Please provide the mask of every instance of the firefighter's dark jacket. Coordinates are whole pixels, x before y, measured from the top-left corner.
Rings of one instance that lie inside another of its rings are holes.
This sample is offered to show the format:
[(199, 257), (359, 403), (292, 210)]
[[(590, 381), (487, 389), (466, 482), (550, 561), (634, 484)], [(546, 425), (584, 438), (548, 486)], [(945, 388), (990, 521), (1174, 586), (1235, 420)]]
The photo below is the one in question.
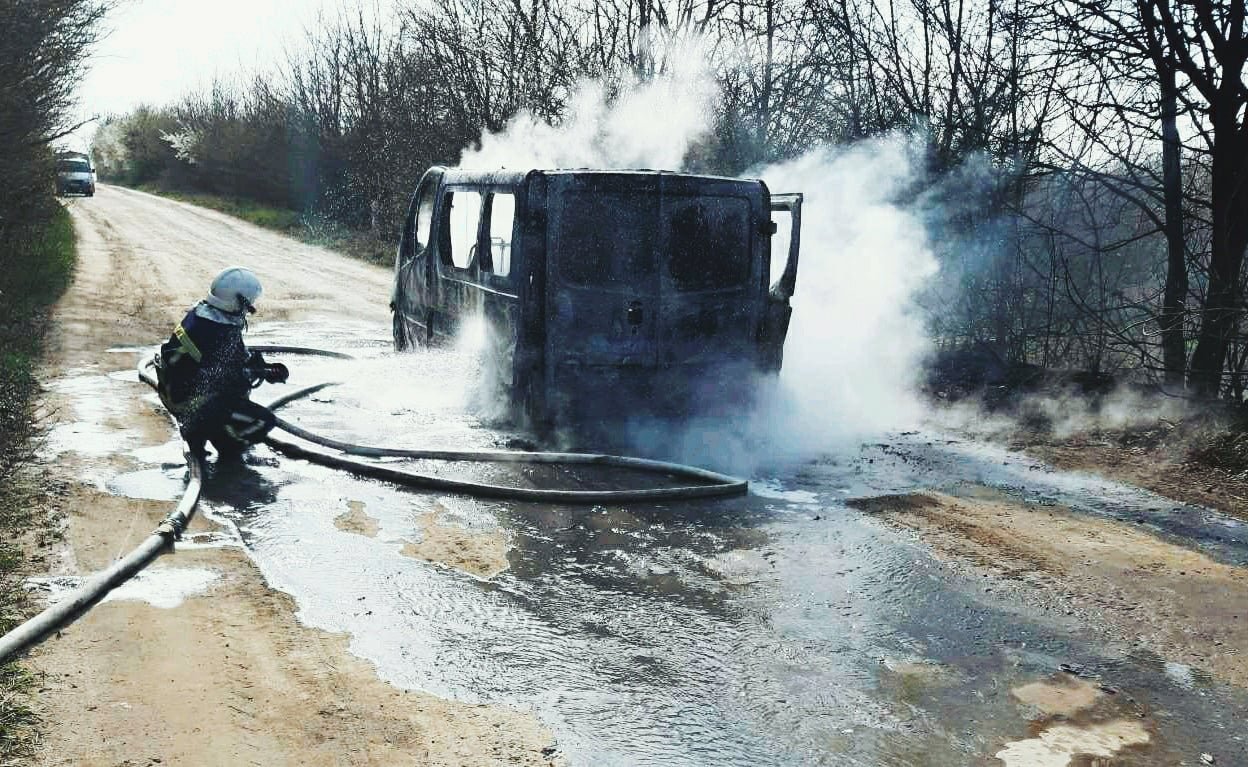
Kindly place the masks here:
[(169, 339), (161, 346), (159, 371), (160, 393), (165, 405), (178, 419), (184, 430), (210, 427), (209, 421), (219, 416), (224, 418), (232, 404), (249, 396), (251, 377), (247, 370), (249, 354), (243, 341), (241, 320), (235, 323), (233, 317), (202, 303), (186, 314)]

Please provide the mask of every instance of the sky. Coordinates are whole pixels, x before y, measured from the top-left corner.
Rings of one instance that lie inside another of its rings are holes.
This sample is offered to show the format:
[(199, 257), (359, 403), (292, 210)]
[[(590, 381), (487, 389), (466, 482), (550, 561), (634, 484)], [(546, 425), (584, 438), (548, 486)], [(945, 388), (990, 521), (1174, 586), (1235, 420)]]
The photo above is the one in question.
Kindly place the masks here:
[[(79, 91), (79, 119), (124, 112), (140, 104), (162, 105), (174, 101), (184, 94), (207, 86), (217, 75), (228, 77), (251, 71), (263, 70), (284, 58), (284, 51), (298, 45), (304, 29), (312, 24), (321, 10), (333, 13), (345, 0), (121, 0), (105, 21), (106, 36), (97, 47)], [(76, 149), (85, 150), (95, 127), (88, 125), (68, 142)]]

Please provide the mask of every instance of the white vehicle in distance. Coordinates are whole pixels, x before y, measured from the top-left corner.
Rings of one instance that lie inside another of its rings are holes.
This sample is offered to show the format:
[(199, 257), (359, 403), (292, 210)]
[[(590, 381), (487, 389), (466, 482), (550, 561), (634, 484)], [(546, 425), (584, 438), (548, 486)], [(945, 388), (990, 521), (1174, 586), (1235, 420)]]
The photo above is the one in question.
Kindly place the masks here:
[(88, 156), (77, 153), (69, 153), (58, 156), (57, 163), (57, 195), (79, 194), (90, 197), (95, 194), (95, 175)]

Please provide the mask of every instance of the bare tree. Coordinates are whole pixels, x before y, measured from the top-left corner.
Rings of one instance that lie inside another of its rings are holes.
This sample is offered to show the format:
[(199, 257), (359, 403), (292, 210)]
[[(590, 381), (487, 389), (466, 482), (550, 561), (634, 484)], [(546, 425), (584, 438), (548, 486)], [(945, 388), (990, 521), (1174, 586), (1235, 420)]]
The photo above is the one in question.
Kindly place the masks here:
[(1248, 88), (1245, 84), (1245, 65), (1248, 61), (1248, 29), (1244, 28), (1247, 9), (1243, 0), (1199, 0), (1174, 8), (1162, 0), (1148, 0), (1143, 22), (1164, 37), (1174, 54), (1176, 68), (1200, 96), (1209, 119), (1207, 131), (1211, 177), (1211, 233), (1208, 292), (1201, 314), (1201, 324), (1197, 344), (1190, 361), (1190, 379), (1197, 392), (1212, 397), (1220, 392), (1227, 353), (1242, 307), (1241, 271), (1248, 242), (1248, 150)]
[(10, 247), (10, 238), (32, 221), (45, 219), (50, 209), (54, 179), (50, 147), (78, 127), (69, 119), (75, 105), (74, 92), (83, 71), (85, 59), (98, 36), (98, 23), (110, 6), (104, 0), (0, 0), (0, 123), (0, 210), (0, 252)]

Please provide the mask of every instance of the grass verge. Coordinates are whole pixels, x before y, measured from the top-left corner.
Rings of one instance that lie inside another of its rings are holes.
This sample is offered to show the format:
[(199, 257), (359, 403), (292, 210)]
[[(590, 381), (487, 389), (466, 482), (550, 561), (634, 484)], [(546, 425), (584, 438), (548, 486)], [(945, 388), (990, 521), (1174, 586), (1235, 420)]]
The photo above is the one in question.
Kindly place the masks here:
[(225, 197), (218, 195), (171, 190), (154, 184), (145, 184), (137, 187), (142, 191), (225, 213), (261, 227), (293, 235), (303, 228), (299, 215), (296, 211), (266, 206), (246, 199)]
[[(32, 463), (38, 427), (34, 414), (34, 399), (39, 390), (34, 368), (40, 358), (48, 309), (70, 284), (75, 258), (75, 239), (69, 212), (59, 205), (51, 207), (45, 220), (9, 231), (0, 246), (0, 351), (0, 633), (5, 633), (35, 612), (22, 583), (42, 557), (31, 553), (50, 542), (51, 529), (45, 503), (45, 490)], [(15, 764), (31, 756), (37, 739), (37, 717), (32, 708), (35, 680), (19, 663), (0, 666), (0, 764)]]
[(276, 231), (304, 242), (332, 249), (354, 258), (376, 264), (390, 265), (394, 257), (394, 245), (365, 233), (348, 230), (303, 215), (293, 210), (269, 206), (247, 199), (204, 193), (173, 190), (154, 184), (145, 184), (137, 187), (141, 191), (224, 213), (264, 228)]

